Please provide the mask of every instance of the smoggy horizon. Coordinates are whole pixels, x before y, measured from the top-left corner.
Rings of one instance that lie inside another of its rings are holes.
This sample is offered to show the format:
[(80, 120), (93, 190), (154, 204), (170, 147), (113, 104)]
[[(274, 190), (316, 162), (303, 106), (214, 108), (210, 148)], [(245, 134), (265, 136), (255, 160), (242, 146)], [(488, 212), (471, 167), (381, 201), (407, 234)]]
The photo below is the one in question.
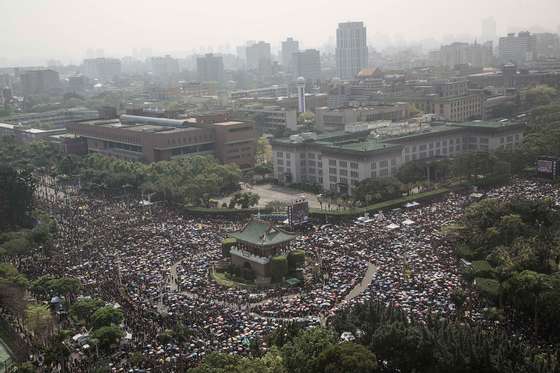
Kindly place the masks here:
[(303, 48), (320, 48), (334, 44), (338, 22), (363, 21), (367, 28), (369, 45), (380, 50), (393, 46), (420, 45), (427, 49), (455, 41), (473, 41), (481, 38), (482, 20), (491, 17), (495, 19), (497, 36), (525, 30), (536, 32), (560, 32), (560, 2), (556, 0), (518, 0), (514, 7), (509, 0), (473, 0), (466, 2), (455, 0), (396, 1), (379, 0), (374, 3), (364, 0), (351, 0), (335, 3), (319, 0), (300, 1), (286, 0), (278, 4), (253, 0), (241, 0), (233, 4), (213, 0), (192, 4), (177, 0), (162, 0), (156, 3), (130, 0), (85, 2), (72, 0), (21, 0), (0, 4), (0, 23), (4, 26), (0, 39), (0, 65), (45, 64), (47, 59), (55, 59), (65, 63), (78, 63), (94, 51), (108, 57), (138, 56), (171, 54), (178, 59), (194, 53), (219, 52), (234, 53), (237, 46), (245, 44), (249, 40), (263, 40), (271, 43), (274, 50), (279, 48), (281, 41), (289, 37), (297, 38)]

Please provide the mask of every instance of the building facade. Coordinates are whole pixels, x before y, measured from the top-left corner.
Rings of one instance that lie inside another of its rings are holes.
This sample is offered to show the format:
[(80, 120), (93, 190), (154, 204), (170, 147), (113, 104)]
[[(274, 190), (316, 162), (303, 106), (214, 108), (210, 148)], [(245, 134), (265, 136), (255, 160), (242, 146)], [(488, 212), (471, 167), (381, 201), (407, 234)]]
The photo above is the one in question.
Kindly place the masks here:
[(87, 77), (91, 79), (98, 79), (104, 81), (110, 81), (114, 79), (120, 75), (122, 71), (121, 61), (119, 59), (111, 58), (95, 58), (93, 59), (84, 59), (82, 67), (82, 73)]
[(362, 22), (348, 22), (346, 23), (340, 23), (337, 30), (336, 65), (337, 76), (341, 79), (347, 80), (352, 79), (363, 69), (367, 67), (368, 63), (367, 30)]
[(381, 120), (400, 121), (407, 119), (409, 116), (409, 103), (396, 103), (383, 105), (383, 104), (360, 107), (350, 107), (335, 109), (330, 109), (326, 107), (316, 109), (315, 116), (317, 129), (321, 131), (343, 131), (347, 125), (359, 122), (372, 122)]
[(60, 88), (60, 82), (59, 73), (53, 70), (48, 69), (44, 70), (32, 70), (21, 73), (20, 78), (22, 92), (23, 96), (46, 94), (54, 92)]
[(281, 64), (285, 70), (291, 71), (293, 67), (293, 55), (299, 51), (299, 42), (290, 37), (286, 39), (286, 40), (282, 42), (281, 51)]
[(307, 50), (295, 53), (292, 55), (293, 67), (293, 71), (295, 76), (304, 78), (311, 83), (319, 81), (321, 78), (321, 66), (320, 51), (313, 49), (307, 49)]
[(271, 48), (270, 44), (263, 41), (259, 42), (246, 47), (246, 65), (248, 70), (254, 70), (261, 69), (264, 65), (271, 64), (272, 59), (271, 54)]
[(203, 124), (191, 123), (187, 121), (159, 118), (123, 115), (118, 119), (87, 121), (75, 123), (68, 126), (69, 131), (79, 137), (86, 139), (89, 152), (93, 152), (124, 159), (151, 162), (174, 159), (194, 155), (214, 155), (220, 162), (237, 164), (242, 169), (252, 168), (255, 163), (256, 139), (254, 127), (251, 123), (231, 122)]
[(197, 58), (197, 72), (199, 80), (205, 82), (209, 81), (222, 82), (224, 79), (224, 69), (223, 58), (220, 56), (216, 56), (212, 54), (207, 54), (203, 57)]
[(257, 129), (261, 132), (273, 131), (274, 129), (285, 128), (292, 130), (297, 130), (297, 110), (285, 109), (278, 106), (248, 105), (239, 109), (236, 114), (242, 116), (241, 119), (246, 118), (254, 122)]
[(499, 59), (501, 63), (507, 63), (511, 62), (520, 65), (524, 64), (537, 58), (537, 39), (535, 35), (527, 31), (525, 32), (519, 32), (516, 36), (513, 32), (504, 37), (500, 38), (499, 43)]
[(498, 150), (514, 150), (522, 144), (524, 124), (520, 123), (482, 122), (473, 122), (440, 124), (409, 135), (381, 138), (371, 137), (369, 131), (355, 132), (339, 132), (320, 135), (305, 134), (284, 139), (277, 139), (272, 141), (274, 176), (281, 183), (308, 183), (320, 185), (324, 190), (351, 194), (353, 188), (362, 180), (369, 178), (396, 176), (399, 168), (407, 162), (416, 160), (453, 157), (468, 152), (490, 152)]

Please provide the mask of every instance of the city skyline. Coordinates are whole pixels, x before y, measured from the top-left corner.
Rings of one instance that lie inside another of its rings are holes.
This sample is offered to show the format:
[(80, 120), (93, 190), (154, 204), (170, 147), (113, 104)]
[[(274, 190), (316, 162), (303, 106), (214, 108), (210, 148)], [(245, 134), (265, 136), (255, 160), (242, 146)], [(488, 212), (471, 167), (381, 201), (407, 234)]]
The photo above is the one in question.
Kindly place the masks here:
[[(0, 65), (41, 64), (51, 58), (60, 60), (64, 63), (79, 63), (85, 56), (88, 49), (103, 49), (105, 56), (120, 57), (132, 54), (133, 49), (151, 49), (154, 55), (172, 54), (177, 58), (193, 53), (218, 52), (234, 52), (236, 46), (244, 44), (248, 40), (263, 40), (271, 44), (274, 52), (278, 51), (281, 41), (291, 36), (300, 41), (302, 48), (316, 48), (334, 44), (337, 23), (349, 21), (362, 21), (368, 29), (368, 45), (381, 49), (393, 45), (421, 44), (433, 46), (453, 40), (464, 41), (481, 38), (481, 20), (493, 17), (496, 21), (498, 37), (513, 31), (558, 31), (558, 20), (554, 17), (560, 10), (560, 2), (549, 0), (530, 2), (523, 0), (515, 8), (507, 1), (495, 1), (490, 4), (477, 0), (467, 4), (457, 1), (429, 0), (420, 4), (410, 1), (391, 2), (387, 0), (377, 2), (372, 12), (365, 12), (372, 5), (364, 0), (354, 0), (339, 5), (317, 0), (302, 4), (293, 0), (288, 0), (272, 11), (253, 0), (245, 0), (233, 6), (211, 1), (192, 7), (175, 0), (163, 0), (157, 9), (139, 6), (129, 0), (112, 3), (102, 0), (88, 7), (66, 0), (33, 2), (25, 0), (0, 5), (0, 20), (5, 28), (0, 40)], [(535, 10), (529, 14), (519, 12), (525, 4)], [(320, 9), (320, 22), (316, 22), (311, 16)]]

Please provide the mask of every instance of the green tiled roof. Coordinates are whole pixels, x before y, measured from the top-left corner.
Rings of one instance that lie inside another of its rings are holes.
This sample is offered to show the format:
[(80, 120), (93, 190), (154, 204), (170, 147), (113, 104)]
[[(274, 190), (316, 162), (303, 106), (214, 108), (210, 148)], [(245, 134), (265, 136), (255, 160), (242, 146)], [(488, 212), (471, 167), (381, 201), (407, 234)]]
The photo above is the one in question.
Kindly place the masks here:
[(231, 236), (241, 242), (257, 246), (272, 246), (286, 243), (296, 238), (296, 236), (288, 233), (280, 229), (273, 226), (268, 222), (257, 220), (253, 220), (246, 225), (242, 231), (231, 234)]

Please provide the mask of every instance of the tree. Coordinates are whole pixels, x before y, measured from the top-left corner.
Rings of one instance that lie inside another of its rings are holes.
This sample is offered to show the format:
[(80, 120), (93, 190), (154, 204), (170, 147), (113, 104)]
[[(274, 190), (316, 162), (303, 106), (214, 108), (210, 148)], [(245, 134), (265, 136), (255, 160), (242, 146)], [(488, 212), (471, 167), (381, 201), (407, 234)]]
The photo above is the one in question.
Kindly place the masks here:
[(54, 326), (53, 318), (49, 309), (47, 305), (34, 304), (30, 304), (27, 308), (25, 312), (25, 322), (28, 328), (33, 334), (39, 343), (44, 344), (48, 336), (52, 333)]
[(288, 371), (292, 373), (314, 373), (318, 371), (319, 363), (319, 358), (322, 352), (333, 346), (335, 342), (334, 337), (329, 330), (317, 327), (303, 332), (297, 336), (291, 341), (285, 344), (282, 349), (282, 355), (284, 360), (284, 364)]
[(117, 309), (111, 306), (105, 306), (96, 310), (93, 314), (91, 318), (92, 324), (95, 329), (100, 328), (106, 326), (115, 325), (119, 325), (122, 321), (124, 317), (123, 312), (119, 309)]
[(19, 315), (23, 314), (26, 306), (25, 293), (29, 283), (27, 279), (23, 274), (19, 273), (13, 265), (8, 263), (0, 263), (0, 305), (11, 311), (14, 315)]
[(305, 263), (305, 252), (302, 250), (294, 250), (290, 252), (289, 253), (287, 259), (288, 260), (288, 264), (290, 271), (292, 271), (302, 267)]
[(538, 330), (538, 318), (539, 302), (541, 294), (552, 288), (549, 278), (547, 275), (537, 273), (529, 270), (525, 270), (520, 273), (515, 272), (507, 282), (507, 290), (508, 298), (512, 304), (516, 305), (518, 309), (529, 315), (531, 315), (534, 323), (535, 331)]
[(348, 372), (357, 373), (370, 373), (377, 370), (377, 365), (376, 356), (365, 347), (359, 344), (348, 342), (334, 345), (324, 350), (320, 355), (318, 359), (318, 368), (317, 372), (330, 373), (344, 373)]
[(189, 373), (224, 373), (235, 372), (237, 367), (241, 360), (241, 356), (227, 354), (217, 353), (213, 352), (205, 356), (200, 365), (197, 367), (189, 370)]
[(270, 164), (272, 161), (272, 148), (266, 136), (262, 136), (257, 140), (256, 151), (256, 159), (258, 165), (265, 164)]
[(265, 209), (270, 210), (273, 212), (279, 212), (286, 211), (289, 204), (285, 201), (270, 201), (265, 205)]
[(354, 199), (368, 204), (396, 198), (401, 196), (401, 184), (397, 179), (391, 178), (368, 178), (370, 179), (365, 179), (359, 182), (354, 189), (353, 194)]
[(92, 338), (97, 341), (98, 345), (101, 349), (106, 351), (110, 351), (113, 346), (118, 343), (118, 342), (123, 335), (123, 333), (120, 327), (113, 325), (108, 325), (94, 330), (92, 334)]
[(547, 85), (538, 85), (528, 89), (526, 93), (525, 99), (527, 107), (531, 108), (537, 106), (547, 105), (551, 103), (553, 98), (557, 97), (558, 91), (554, 88)]
[(70, 314), (75, 320), (79, 321), (83, 321), (87, 324), (90, 324), (92, 320), (92, 317), (96, 311), (106, 304), (101, 300), (93, 298), (83, 298), (73, 303), (70, 309)]
[(274, 282), (280, 282), (287, 275), (289, 270), (288, 261), (286, 256), (276, 256), (271, 259), (270, 266), (271, 277)]
[(222, 253), (224, 257), (229, 257), (231, 248), (235, 246), (237, 243), (236, 239), (232, 238), (227, 238), (222, 241)]
[(425, 162), (421, 161), (412, 161), (404, 164), (400, 167), (397, 173), (397, 179), (406, 184), (412, 184), (426, 179), (426, 166)]
[(27, 169), (16, 169), (3, 163), (0, 167), (0, 184), (3, 188), (0, 188), (0, 226), (4, 228), (6, 227), (29, 226), (33, 207), (33, 194), (35, 190), (35, 184), (31, 172)]
[(246, 209), (251, 207), (257, 205), (261, 197), (257, 194), (252, 192), (238, 192), (231, 198), (229, 206), (230, 208), (234, 208), (239, 204), (242, 209)]

